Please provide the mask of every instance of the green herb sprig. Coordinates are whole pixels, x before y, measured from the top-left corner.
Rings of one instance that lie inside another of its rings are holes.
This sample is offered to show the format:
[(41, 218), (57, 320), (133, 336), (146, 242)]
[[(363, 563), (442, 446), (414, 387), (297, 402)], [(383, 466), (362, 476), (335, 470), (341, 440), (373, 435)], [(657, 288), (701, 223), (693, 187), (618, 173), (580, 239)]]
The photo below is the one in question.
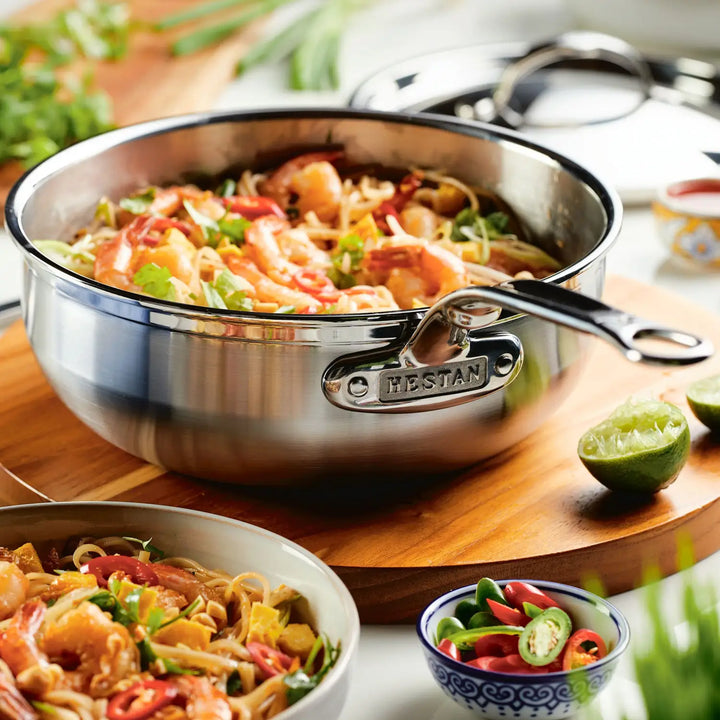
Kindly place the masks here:
[(66, 146), (112, 128), (112, 109), (109, 97), (104, 93), (92, 90), (91, 76), (87, 74), (83, 77), (61, 77), (58, 68), (81, 57), (96, 59), (120, 59), (127, 51), (130, 23), (127, 7), (121, 3), (101, 3), (94, 0), (79, 0), (77, 6), (61, 11), (46, 23), (20, 25), (0, 24), (0, 162), (16, 160), (30, 167)]

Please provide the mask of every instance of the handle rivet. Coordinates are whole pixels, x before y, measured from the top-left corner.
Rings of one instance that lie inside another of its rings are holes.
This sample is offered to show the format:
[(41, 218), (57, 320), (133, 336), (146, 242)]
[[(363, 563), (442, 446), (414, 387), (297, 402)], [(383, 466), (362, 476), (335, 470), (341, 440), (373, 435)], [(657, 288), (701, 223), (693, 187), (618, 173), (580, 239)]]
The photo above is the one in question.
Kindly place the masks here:
[(497, 358), (494, 365), (494, 371), (497, 376), (506, 376), (512, 369), (515, 363), (515, 361), (512, 355), (508, 353), (504, 353)]
[(352, 396), (357, 398), (362, 397), (367, 394), (369, 388), (367, 380), (362, 377), (355, 377), (348, 383), (348, 391)]

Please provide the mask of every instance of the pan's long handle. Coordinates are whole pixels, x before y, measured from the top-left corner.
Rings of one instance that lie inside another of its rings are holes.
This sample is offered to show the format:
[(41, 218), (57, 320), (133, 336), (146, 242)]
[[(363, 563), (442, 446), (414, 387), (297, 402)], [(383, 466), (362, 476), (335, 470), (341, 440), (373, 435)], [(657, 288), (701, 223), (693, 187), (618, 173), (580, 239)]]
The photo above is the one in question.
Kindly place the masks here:
[[(460, 315), (480, 304), (498, 305), (509, 310), (530, 314), (552, 322), (601, 337), (621, 351), (630, 361), (667, 365), (685, 365), (699, 362), (708, 358), (713, 354), (713, 346), (709, 341), (682, 330), (671, 328), (617, 309), (581, 294), (556, 285), (535, 280), (514, 280), (499, 286), (469, 288), (457, 291), (443, 299), (444, 312), (451, 317)], [(655, 350), (649, 347), (650, 343), (640, 344), (644, 340), (662, 341), (662, 346)]]
[[(338, 358), (327, 367), (323, 376), (323, 391), (330, 402), (344, 409), (367, 412), (415, 412), (454, 406), (497, 391), (509, 385), (521, 370), (524, 352), (519, 338), (506, 331), (502, 323), (494, 324), (503, 308), (533, 316), (601, 337), (620, 350), (629, 360), (664, 365), (686, 365), (706, 359), (714, 352), (709, 342), (692, 334), (664, 326), (616, 309), (587, 296), (539, 280), (515, 280), (499, 286), (463, 288), (442, 298), (428, 311), (404, 346), (393, 345)], [(664, 341), (661, 349), (647, 348), (640, 342), (649, 339)]]

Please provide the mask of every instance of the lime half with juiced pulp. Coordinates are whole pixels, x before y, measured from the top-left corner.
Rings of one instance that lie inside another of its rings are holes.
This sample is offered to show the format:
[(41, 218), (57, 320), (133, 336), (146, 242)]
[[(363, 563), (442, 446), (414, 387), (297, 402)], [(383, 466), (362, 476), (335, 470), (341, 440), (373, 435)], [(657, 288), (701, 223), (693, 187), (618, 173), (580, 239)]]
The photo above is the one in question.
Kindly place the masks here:
[(677, 406), (654, 399), (631, 399), (619, 407), (604, 421), (587, 431), (580, 439), (578, 446), (578, 454), (582, 462), (594, 477), (611, 490), (642, 493), (652, 493), (666, 487), (674, 481), (688, 458), (690, 449), (690, 435), (686, 418)]
[(720, 374), (696, 381), (689, 386), (686, 395), (689, 406), (696, 417), (706, 426), (714, 432), (720, 431)]

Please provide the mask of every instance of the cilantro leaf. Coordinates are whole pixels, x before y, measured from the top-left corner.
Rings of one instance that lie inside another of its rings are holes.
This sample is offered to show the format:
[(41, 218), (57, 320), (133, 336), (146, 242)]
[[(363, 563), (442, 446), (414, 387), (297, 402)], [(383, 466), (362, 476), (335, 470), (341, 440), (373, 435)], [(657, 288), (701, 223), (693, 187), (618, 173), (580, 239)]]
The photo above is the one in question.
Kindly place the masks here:
[(230, 674), (227, 679), (226, 684), (226, 691), (227, 695), (234, 695), (242, 691), (242, 684), (239, 673), (237, 669), (234, 669)]
[(136, 215), (141, 215), (147, 212), (152, 204), (156, 196), (157, 188), (151, 186), (141, 193), (120, 199), (118, 205), (122, 208)]
[(356, 234), (350, 234), (341, 238), (338, 242), (336, 253), (333, 258), (333, 263), (339, 270), (347, 262), (345, 256), (349, 256), (349, 271), (357, 270), (364, 256), (364, 240)]
[(245, 231), (253, 222), (243, 217), (238, 218), (222, 219), (217, 222), (221, 233), (229, 237), (236, 245), (242, 245), (245, 240)]
[(333, 265), (328, 272), (328, 276), (336, 287), (340, 289), (347, 289), (357, 284), (356, 279), (351, 273), (359, 268), (364, 255), (364, 240), (355, 233), (340, 238), (335, 252), (332, 258)]
[[(509, 216), (502, 212), (493, 212), (483, 218), (477, 211), (470, 208), (465, 208), (456, 215), (451, 232), (451, 240), (457, 242), (466, 242), (471, 239), (470, 235), (475, 235), (484, 240), (492, 240), (506, 233), (509, 223)], [(465, 231), (466, 227), (470, 234)]]
[(247, 297), (243, 283), (226, 267), (217, 277), (213, 283), (203, 281), (202, 284), (209, 307), (219, 308), (240, 311), (249, 311), (253, 309), (253, 304), (251, 299)]
[(148, 263), (140, 268), (135, 274), (133, 278), (133, 282), (141, 287), (144, 292), (159, 299), (170, 300), (175, 300), (176, 295), (175, 288), (170, 280), (172, 275), (167, 267), (161, 267), (154, 263)]
[(91, 596), (88, 600), (98, 606), (102, 610), (111, 614), (114, 621), (126, 626), (140, 622), (139, 613), (139, 607), (140, 599), (145, 589), (142, 587), (134, 588), (128, 593), (123, 603), (119, 597), (122, 587), (121, 581), (112, 576), (108, 582), (108, 590), (103, 590)]

